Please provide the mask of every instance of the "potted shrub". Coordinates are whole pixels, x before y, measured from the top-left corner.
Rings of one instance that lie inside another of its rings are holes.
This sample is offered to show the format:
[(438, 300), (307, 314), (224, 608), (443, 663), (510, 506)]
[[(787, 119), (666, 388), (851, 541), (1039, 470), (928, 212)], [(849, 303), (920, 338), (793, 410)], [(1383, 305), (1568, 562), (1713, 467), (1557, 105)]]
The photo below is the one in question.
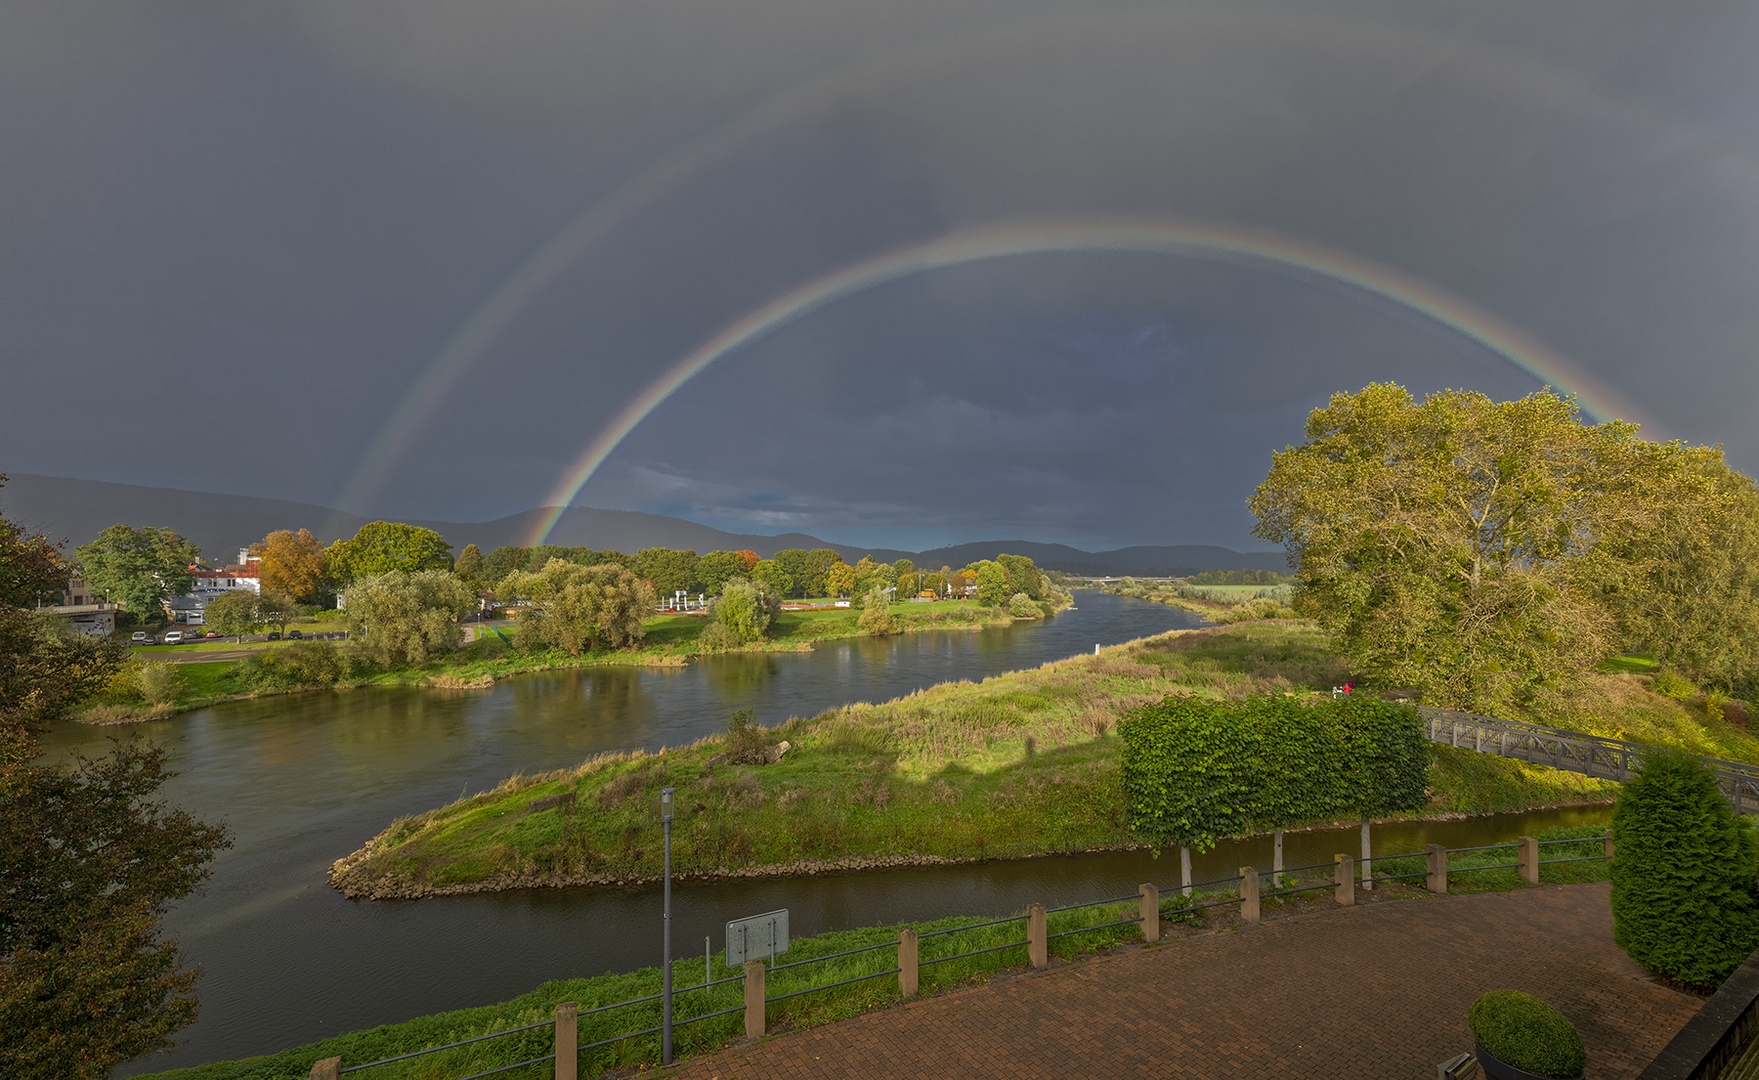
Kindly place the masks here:
[(1472, 1005), (1467, 1018), (1476, 1043), (1475, 1052), (1484, 1073), (1493, 1080), (1581, 1080), (1585, 1066), (1585, 1051), (1579, 1034), (1563, 1015), (1537, 997), (1507, 989), (1487, 992)]

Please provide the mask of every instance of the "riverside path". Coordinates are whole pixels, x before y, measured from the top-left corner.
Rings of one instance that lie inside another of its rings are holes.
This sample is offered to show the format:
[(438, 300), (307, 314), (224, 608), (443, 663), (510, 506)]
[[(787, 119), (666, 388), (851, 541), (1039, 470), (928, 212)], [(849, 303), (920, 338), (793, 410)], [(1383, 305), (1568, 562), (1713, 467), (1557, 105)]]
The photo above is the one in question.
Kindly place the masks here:
[(1634, 1077), (1700, 1007), (1700, 999), (1655, 984), (1613, 944), (1607, 883), (1593, 883), (1471, 895), (1427, 896), (1326, 910), (1186, 937), (1171, 933), (1161, 944), (1004, 978), (831, 1024), (742, 1043), (666, 1070), (668, 1080), (742, 1080), (746, 1078), (862, 1078), (1043, 1077), (1344, 1078), (1434, 1078), (1436, 1063), (1471, 1048), (1466, 1012), (1479, 993), (1499, 987), (1528, 991), (1555, 1005), (1575, 1023), (1588, 1048), (1587, 1080)]

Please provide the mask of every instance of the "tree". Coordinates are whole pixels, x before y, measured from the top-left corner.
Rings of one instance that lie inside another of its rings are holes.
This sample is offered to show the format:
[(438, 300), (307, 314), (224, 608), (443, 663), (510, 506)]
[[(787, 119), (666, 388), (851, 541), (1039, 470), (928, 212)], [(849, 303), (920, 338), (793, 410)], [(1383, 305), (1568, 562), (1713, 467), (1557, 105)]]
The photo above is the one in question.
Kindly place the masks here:
[(900, 621), (890, 612), (890, 586), (885, 585), (879, 575), (870, 578), (871, 585), (865, 596), (862, 612), (858, 621), (858, 627), (862, 633), (875, 636), (881, 636), (899, 633), (901, 629)]
[(1719, 449), (1700, 447), (1686, 451), (1682, 468), (1695, 482), (1674, 486), (1655, 503), (1655, 527), (1608, 538), (1623, 574), (1604, 591), (1604, 598), (1619, 617), (1623, 645), (1630, 650), (1651, 653), (1666, 666), (1684, 672), (1696, 682), (1743, 694), (1759, 683), (1759, 491), (1752, 480), (1727, 466)]
[(778, 598), (765, 582), (735, 577), (727, 581), (713, 607), (713, 614), (719, 624), (727, 628), (740, 643), (747, 643), (762, 640), (780, 609)]
[(260, 622), (278, 627), (281, 632), (285, 632), (288, 623), (300, 614), (299, 605), (290, 597), (273, 591), (265, 587), (257, 597), (256, 616)]
[(637, 576), (649, 580), (660, 597), (670, 598), (680, 591), (688, 593), (698, 591), (698, 557), (694, 550), (676, 550), (664, 548), (647, 548), (637, 553), (633, 569)]
[(258, 614), (258, 595), (247, 589), (234, 589), (223, 593), (209, 601), (204, 610), (204, 624), (223, 636), (229, 635), (236, 636), (241, 640), (243, 634), (255, 632), (262, 621)]
[(1703, 764), (1682, 755), (1652, 751), (1638, 775), (1623, 786), (1612, 817), (1616, 848), (1610, 871), (1614, 941), (1636, 961), (1666, 977), (1698, 985), (1719, 983), (1759, 946), (1759, 909), (1754, 892), (1755, 875), (1759, 872), (1759, 844), (1751, 827), (1739, 819), (1722, 796), (1715, 776)]
[(181, 971), (175, 942), (162, 937), (156, 924), (167, 903), (188, 894), (206, 878), (209, 859), (228, 842), (224, 830), (195, 822), (183, 813), (148, 801), (166, 778), (164, 751), (130, 742), (101, 760), (82, 760), (73, 769), (37, 764), (39, 728), (102, 687), (121, 666), (126, 649), (118, 642), (73, 633), (62, 619), (24, 609), (53, 587), (65, 572), (47, 540), (0, 518), (0, 1033), (0, 1075), (28, 1080), (106, 1077), (116, 1063), (170, 1044), (170, 1034), (194, 1018), (193, 971)]
[(733, 553), (740, 558), (742, 571), (749, 573), (762, 558), (755, 551), (748, 549), (741, 549)]
[(582, 566), (554, 558), (539, 572), (518, 574), (506, 580), (504, 590), (532, 603), (520, 610), (519, 638), (523, 646), (546, 645), (561, 647), (576, 657), (586, 650), (621, 647), (639, 641), (644, 634), (643, 621), (655, 608), (657, 600), (652, 586), (631, 571), (615, 564)]
[(201, 555), (194, 545), (169, 528), (149, 527), (138, 529), (119, 523), (104, 530), (94, 542), (75, 549), (83, 579), (140, 618), (159, 616), (170, 596), (186, 594), (194, 587), (191, 567)]
[(953, 596), (962, 599), (968, 595), (970, 585), (976, 581), (975, 574), (967, 569), (961, 569), (947, 574), (947, 582)]
[(1001, 564), (990, 560), (981, 560), (966, 568), (973, 574), (978, 586), (978, 598), (980, 603), (988, 607), (999, 607), (1005, 605), (1010, 597), (1007, 574)]
[(260, 560), (260, 581), (261, 587), (307, 603), (319, 603), (326, 593), (324, 548), (309, 530), (302, 528), (297, 531), (282, 530), (271, 532), (261, 541), (252, 545), (249, 552)]
[(484, 560), (479, 575), (486, 587), (493, 590), (498, 590), (502, 581), (511, 574), (524, 571), (528, 564), (527, 549), (514, 546), (503, 546), (495, 548)]
[(826, 570), (826, 588), (829, 595), (840, 597), (850, 595), (855, 589), (855, 577), (853, 568), (839, 559)]
[(377, 521), (361, 527), (352, 538), (335, 542), (325, 551), (328, 573), (340, 584), (347, 586), (364, 577), (395, 572), (410, 574), (426, 570), (450, 571), (453, 564), (451, 546), (437, 533), (428, 529), (401, 523)]
[(1248, 501), (1258, 520), (1254, 535), (1284, 545), (1298, 576), (1297, 609), (1316, 618), (1354, 668), (1381, 685), (1413, 688), (1433, 703), (1484, 710), (1549, 689), (1565, 689), (1612, 648), (1617, 626), (1601, 595), (1624, 571), (1608, 539), (1646, 531), (1656, 522), (1655, 504), (1674, 490), (1694, 499), (1682, 448), (1644, 442), (1630, 423), (1580, 423), (1573, 400), (1544, 391), (1499, 404), (1481, 394), (1446, 390), (1417, 403), (1402, 387), (1375, 383), (1357, 394), (1338, 394), (1308, 417), (1305, 444), (1276, 453), (1270, 473)]
[(453, 567), (454, 573), (473, 588), (479, 590), (485, 587), (483, 583), (483, 571), (485, 559), (477, 545), (469, 542), (460, 553)]
[(750, 579), (755, 582), (760, 581), (766, 584), (774, 595), (779, 598), (795, 592), (796, 584), (792, 576), (775, 560), (762, 560), (753, 567), (750, 573)]
[(476, 608), (476, 597), (466, 585), (447, 570), (428, 569), (414, 572), (394, 571), (359, 578), (349, 587), (345, 598), (350, 638), (362, 644), (383, 663), (423, 663), (432, 654), (448, 651), (460, 643), (459, 620)]
[(1046, 599), (1045, 582), (1042, 574), (1030, 557), (1006, 554), (999, 554), (996, 559), (1006, 573), (1009, 589), (1027, 594), (1033, 601)]
[(740, 576), (746, 571), (743, 562), (736, 553), (728, 551), (712, 551), (700, 557), (697, 564), (697, 574), (701, 588), (710, 594), (718, 594), (727, 580), (735, 576)]

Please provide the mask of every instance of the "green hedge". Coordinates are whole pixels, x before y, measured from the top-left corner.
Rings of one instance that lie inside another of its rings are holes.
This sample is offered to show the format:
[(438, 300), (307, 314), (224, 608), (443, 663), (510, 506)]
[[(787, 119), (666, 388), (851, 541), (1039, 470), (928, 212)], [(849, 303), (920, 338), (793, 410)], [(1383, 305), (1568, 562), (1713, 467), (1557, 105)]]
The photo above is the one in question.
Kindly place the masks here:
[(1430, 752), (1417, 709), (1361, 695), (1316, 702), (1290, 695), (1259, 695), (1231, 703), (1175, 694), (1129, 713), (1118, 726), (1125, 742), (1122, 777), (1131, 828), (1157, 845), (1179, 845), (1208, 850), (1218, 839), (1306, 823), (1420, 810), (1427, 804)]
[(1562, 1080), (1571, 1080), (1582, 1075), (1585, 1067), (1585, 1051), (1581, 1038), (1567, 1018), (1541, 999), (1513, 990), (1491, 990), (1478, 998), (1469, 1011), (1468, 1023), (1478, 1044), (1501, 1061), (1535, 1075)]
[(1639, 774), (1624, 785), (1614, 811), (1615, 856), (1610, 870), (1614, 941), (1638, 962), (1664, 976), (1693, 984), (1718, 984), (1759, 946), (1759, 908), (1755, 896), (1755, 877), (1759, 872), (1759, 847), (1752, 826), (1737, 817), (1720, 792), (1716, 778), (1704, 764), (1679, 754), (1652, 753)]

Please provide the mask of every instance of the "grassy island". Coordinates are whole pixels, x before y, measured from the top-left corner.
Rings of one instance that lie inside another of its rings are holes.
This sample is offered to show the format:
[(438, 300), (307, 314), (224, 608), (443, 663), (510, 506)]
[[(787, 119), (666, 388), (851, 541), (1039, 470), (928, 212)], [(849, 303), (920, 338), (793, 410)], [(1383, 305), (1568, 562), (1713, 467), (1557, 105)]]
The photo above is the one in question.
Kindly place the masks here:
[[(392, 898), (546, 885), (634, 883), (659, 874), (658, 788), (675, 786), (674, 872), (695, 877), (775, 875), (1133, 847), (1140, 843), (1125, 827), (1115, 719), (1133, 706), (1177, 691), (1228, 697), (1257, 692), (1320, 692), (1348, 675), (1311, 623), (1276, 619), (1162, 635), (982, 681), (945, 683), (886, 703), (851, 705), (768, 729), (745, 725), (685, 747), (596, 757), (571, 770), (510, 778), (494, 789), (394, 823), (367, 845), (334, 864), (332, 882), (351, 897)], [(1759, 742), (1738, 723), (1649, 690), (1649, 676), (1605, 670), (1562, 712), (1527, 717), (1550, 724), (1739, 760), (1759, 760)], [(1611, 800), (1616, 784), (1452, 748), (1435, 747), (1429, 816), (1456, 816)]]

